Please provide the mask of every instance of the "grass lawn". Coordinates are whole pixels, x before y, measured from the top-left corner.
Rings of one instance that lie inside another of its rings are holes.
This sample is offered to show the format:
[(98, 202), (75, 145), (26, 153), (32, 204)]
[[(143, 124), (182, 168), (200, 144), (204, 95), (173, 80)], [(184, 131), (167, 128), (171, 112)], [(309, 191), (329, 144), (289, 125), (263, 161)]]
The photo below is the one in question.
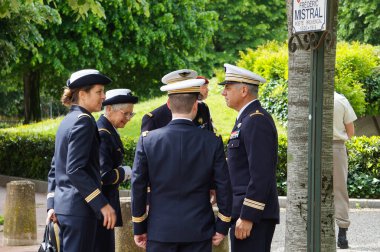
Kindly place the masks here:
[[(206, 101), (210, 109), (211, 115), (218, 133), (224, 137), (228, 137), (234, 124), (237, 114), (237, 112), (231, 109), (226, 106), (224, 98), (221, 94), (222, 87), (217, 85), (216, 79), (211, 79), (209, 86), (209, 95)], [(144, 114), (151, 111), (161, 105), (165, 103), (167, 99), (166, 93), (165, 95), (142, 102), (135, 105), (134, 113), (136, 111), (136, 116), (128, 123), (124, 129), (119, 129), (120, 135), (136, 138), (140, 135), (141, 120)], [(0, 132), (21, 132), (28, 133), (26, 132), (55, 134), (59, 124), (63, 117), (57, 117), (59, 118), (45, 120), (41, 122), (33, 124), (4, 129), (1, 129)], [(286, 134), (286, 130), (276, 122), (279, 134)], [(93, 113), (96, 119), (99, 117), (101, 113)]]

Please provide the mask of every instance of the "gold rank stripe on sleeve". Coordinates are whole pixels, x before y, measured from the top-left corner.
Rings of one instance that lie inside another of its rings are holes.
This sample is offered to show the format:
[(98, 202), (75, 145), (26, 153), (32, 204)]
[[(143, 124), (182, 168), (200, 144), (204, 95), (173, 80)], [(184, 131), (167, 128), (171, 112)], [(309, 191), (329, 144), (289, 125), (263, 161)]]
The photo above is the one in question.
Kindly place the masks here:
[(111, 184), (115, 184), (119, 181), (119, 177), (120, 177), (118, 169), (117, 168), (115, 169), (114, 170), (116, 174), (116, 178), (114, 182)]
[(136, 217), (132, 216), (132, 222), (136, 223), (140, 223), (144, 221), (147, 217), (147, 213), (143, 213), (145, 214), (140, 217)]
[(100, 127), (99, 132), (103, 131), (106, 132), (111, 135), (111, 132), (105, 128), (101, 128)]
[(231, 222), (231, 217), (224, 216), (224, 215), (219, 212), (217, 215), (219, 219), (220, 219), (225, 222)]
[(54, 192), (51, 192), (47, 194), (47, 199), (55, 197), (54, 196)]
[(243, 204), (244, 205), (257, 209), (262, 210), (264, 210), (265, 204), (255, 201), (245, 198)]
[(97, 196), (101, 193), (99, 189), (94, 190), (90, 195), (88, 195), (85, 199), (88, 204), (90, 201), (91, 201)]
[(85, 113), (80, 114), (78, 115), (78, 119), (79, 119), (85, 116), (90, 117), (91, 117), (91, 116)]

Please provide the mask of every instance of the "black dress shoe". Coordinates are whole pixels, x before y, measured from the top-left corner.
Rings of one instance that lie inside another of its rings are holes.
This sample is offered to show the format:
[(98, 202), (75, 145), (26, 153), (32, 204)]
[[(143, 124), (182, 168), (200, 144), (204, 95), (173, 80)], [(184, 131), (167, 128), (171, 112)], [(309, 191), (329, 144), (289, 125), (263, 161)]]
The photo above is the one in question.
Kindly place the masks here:
[(346, 235), (347, 228), (339, 228), (338, 238), (337, 242), (337, 246), (341, 249), (348, 249), (348, 241)]

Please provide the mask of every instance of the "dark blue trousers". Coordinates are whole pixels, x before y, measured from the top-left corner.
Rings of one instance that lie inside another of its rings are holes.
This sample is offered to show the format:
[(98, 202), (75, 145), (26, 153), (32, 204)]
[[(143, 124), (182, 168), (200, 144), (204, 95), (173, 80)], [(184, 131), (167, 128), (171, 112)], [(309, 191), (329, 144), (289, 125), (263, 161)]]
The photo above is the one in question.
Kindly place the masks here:
[(236, 239), (235, 234), (235, 228), (236, 220), (232, 224), (230, 231), (231, 248), (231, 252), (269, 252), (271, 249), (271, 244), (276, 225), (276, 221), (270, 220), (262, 220), (259, 224), (254, 224), (249, 237), (243, 240)]
[(212, 250), (212, 243), (210, 238), (209, 240), (197, 242), (179, 243), (171, 243), (154, 241), (148, 240), (147, 245), (147, 252), (211, 252)]
[(94, 251), (95, 238), (97, 222), (97, 219), (93, 218), (89, 218), (76, 216), (64, 215), (60, 215), (56, 214), (59, 223), (60, 231), (59, 235), (61, 243), (60, 244), (60, 251), (65, 252), (77, 252), (81, 251), (92, 252)]
[(95, 252), (114, 252), (115, 250), (115, 233), (114, 229), (107, 229), (107, 228), (103, 226), (103, 220), (98, 220), (97, 231), (96, 230)]

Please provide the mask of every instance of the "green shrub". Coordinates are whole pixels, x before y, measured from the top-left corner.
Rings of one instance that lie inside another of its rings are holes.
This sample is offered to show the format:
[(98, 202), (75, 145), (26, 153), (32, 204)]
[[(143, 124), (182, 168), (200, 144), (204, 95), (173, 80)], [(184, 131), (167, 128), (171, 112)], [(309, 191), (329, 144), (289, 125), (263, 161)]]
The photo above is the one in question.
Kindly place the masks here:
[(0, 174), (35, 179), (41, 179), (46, 180), (48, 171), (49, 171), (52, 157), (54, 152), (54, 136), (48, 134), (26, 133), (4, 133), (0, 135)]
[(287, 194), (287, 136), (285, 135), (279, 135), (278, 142), (279, 146), (278, 147), (278, 164), (276, 172), (277, 186), (278, 194), (282, 196), (286, 196)]
[(4, 217), (0, 215), (0, 225), (4, 225)]
[(365, 79), (363, 87), (366, 91), (366, 95), (365, 99), (368, 105), (367, 104), (366, 111), (365, 115), (380, 115), (380, 66), (375, 69), (371, 75)]
[(284, 79), (288, 79), (288, 48), (286, 44), (274, 41), (272, 41), (260, 46), (255, 50), (248, 48), (246, 52), (240, 52), (241, 59), (237, 62), (237, 65), (244, 68), (252, 71), (264, 77), (267, 81), (271, 80)]
[(346, 143), (349, 155), (349, 164), (348, 187), (350, 197), (361, 198), (380, 198), (380, 136), (374, 136), (372, 137), (355, 137)]
[(380, 62), (376, 48), (370, 45), (362, 44), (355, 42), (351, 43), (341, 42), (337, 44), (336, 60), (335, 83), (335, 89), (338, 93), (342, 93), (349, 100), (357, 115), (365, 115), (366, 107), (365, 95), (366, 91), (363, 86), (364, 80), (370, 76), (375, 67), (379, 65)]
[(276, 80), (272, 80), (262, 85), (259, 91), (260, 102), (262, 103), (262, 106), (284, 126), (287, 127), (288, 107), (288, 85), (287, 80), (281, 79)]
[[(350, 43), (340, 42), (337, 45), (335, 80), (335, 88), (337, 92), (343, 94), (350, 102), (358, 116), (366, 114), (375, 115), (379, 113), (380, 109), (380, 71), (373, 71), (380, 65), (379, 49), (373, 46), (356, 42)], [(267, 87), (272, 91), (275, 81), (288, 79), (288, 52), (286, 43), (274, 42), (270, 42), (254, 50), (250, 49), (240, 53), (240, 58), (237, 62), (237, 65), (252, 71), (262, 76), (267, 79), (268, 83), (260, 88), (260, 100), (266, 100), (273, 105), (277, 101), (281, 101), (282, 105), (280, 111), (288, 111), (287, 110), (285, 100), (276, 94), (272, 94), (268, 91), (261, 91)], [(276, 108), (274, 114), (281, 120), (285, 117), (278, 114), (279, 110)], [(222, 79), (222, 73), (216, 72), (217, 79)], [(281, 84), (277, 91), (285, 90)], [(282, 96), (287, 98), (287, 92)], [(284, 120), (284, 125), (286, 125), (286, 120)], [(269, 106), (265, 107), (270, 110)]]

